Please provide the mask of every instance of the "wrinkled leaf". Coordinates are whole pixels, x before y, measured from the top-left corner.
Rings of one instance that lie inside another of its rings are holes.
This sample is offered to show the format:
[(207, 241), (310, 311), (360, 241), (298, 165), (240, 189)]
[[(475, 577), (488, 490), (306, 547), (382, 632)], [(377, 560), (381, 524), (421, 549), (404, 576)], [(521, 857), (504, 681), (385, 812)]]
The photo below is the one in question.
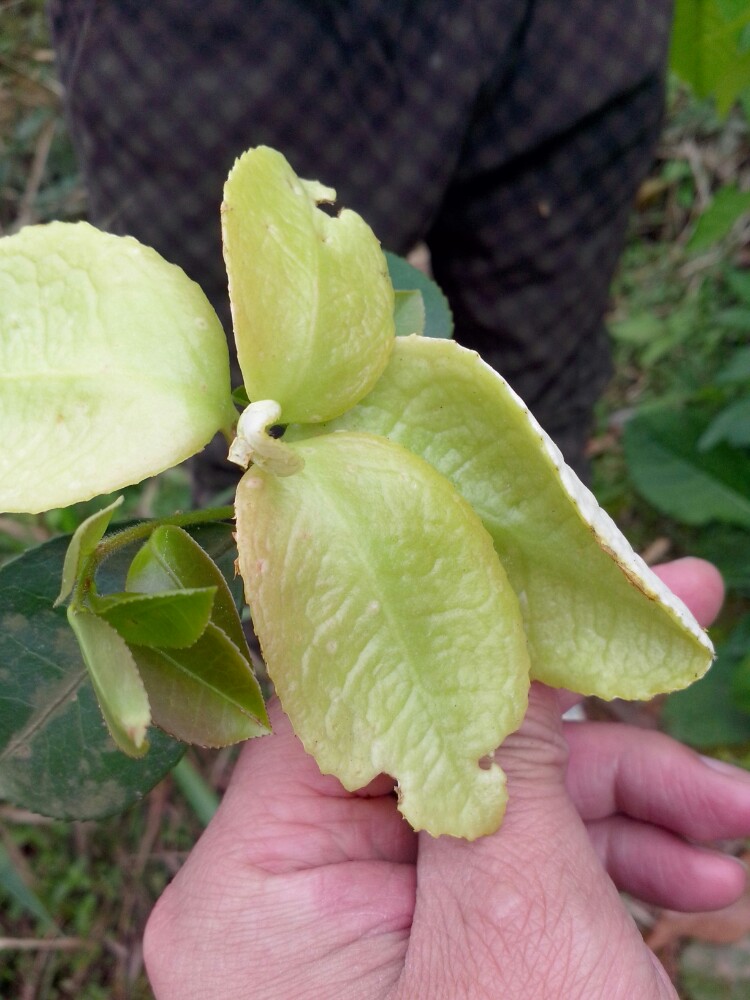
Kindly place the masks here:
[(155, 722), (164, 730), (179, 739), (204, 746), (220, 747), (270, 732), (263, 701), (257, 680), (248, 661), (220, 628), (210, 623), (197, 643), (186, 649), (161, 649), (133, 646), (132, 651), (147, 690)]
[[(563, 463), (559, 452), (506, 383), (474, 354), (451, 342), (405, 337), (397, 341), (390, 364), (375, 389), (357, 407), (320, 430), (364, 430), (383, 435), (421, 456), (452, 482), (483, 520), (521, 604), (531, 657), (532, 676), (551, 685), (600, 696), (645, 699), (659, 692), (685, 686), (704, 673), (711, 660), (711, 645), (690, 614), (641, 561), (586, 488)], [(287, 438), (312, 433), (310, 428), (290, 428)]]
[(146, 733), (152, 719), (147, 694), (128, 646), (112, 626), (88, 610), (69, 608), (67, 614), (69, 622), (76, 636), (105, 720), (114, 741), (122, 751), (132, 757), (142, 756), (148, 749)]
[(254, 622), (276, 690), (298, 736), (324, 772), (336, 774), (347, 789), (360, 788), (382, 771), (397, 778), (400, 808), (414, 828), (472, 838), (498, 828), (506, 800), (504, 776), (496, 764), (484, 770), (477, 763), (522, 722), (528, 687), (528, 660), (517, 602), (480, 520), (443, 477), (399, 446), (371, 435), (341, 433), (291, 445), (305, 459), (302, 471), (282, 479), (255, 467), (242, 478), (236, 499), (239, 561)]
[(216, 586), (154, 594), (119, 593), (96, 599), (93, 603), (93, 609), (103, 618), (130, 644), (172, 648), (185, 648), (193, 645), (204, 632), (211, 616)]
[(224, 189), (222, 227), (238, 359), (250, 400), (274, 399), (281, 404), (283, 422), (293, 420), (316, 421), (331, 418), (352, 405), (370, 389), (386, 365), (394, 337), (393, 291), (380, 245), (369, 227), (356, 213), (344, 209), (335, 219), (317, 207), (318, 202), (333, 202), (336, 193), (314, 181), (300, 180), (280, 153), (264, 146), (244, 152), (231, 170)]
[(625, 425), (624, 446), (630, 475), (637, 489), (654, 507), (684, 523), (697, 525), (720, 521), (746, 528), (750, 528), (750, 458), (725, 444), (718, 444), (709, 451), (700, 451), (698, 443), (707, 426), (707, 416), (694, 408), (685, 411), (655, 410), (636, 416)]
[(401, 257), (387, 251), (385, 255), (392, 284), (396, 291), (409, 291), (416, 290), (420, 292), (424, 303), (425, 315), (423, 335), (428, 337), (442, 339), (451, 339), (453, 332), (453, 316), (447, 299), (438, 285), (420, 270)]
[(201, 449), (218, 429), (231, 426), (236, 417), (230, 396), (228, 353), (222, 327), (203, 293), (183, 272), (131, 238), (102, 233), (85, 223), (55, 223), (27, 228), (0, 240), (0, 420), (5, 438), (0, 454), (0, 510), (36, 512), (67, 505), (132, 484), (175, 465)]
[[(157, 731), (150, 733), (151, 751), (139, 761), (126, 757), (115, 747), (104, 724), (78, 645), (62, 608), (53, 609), (69, 539), (60, 538), (28, 552), (0, 569), (0, 797), (17, 805), (43, 814), (66, 818), (94, 818), (119, 812), (144, 795), (179, 759), (185, 748)], [(100, 570), (99, 581), (102, 589), (121, 587), (114, 558)], [(227, 533), (204, 533), (205, 542), (216, 539), (221, 552)]]
[(61, 589), (54, 606), (56, 606), (65, 601), (72, 591), (77, 578), (81, 573), (84, 562), (94, 550), (103, 537), (115, 511), (122, 503), (124, 498), (120, 497), (107, 507), (94, 513), (77, 528), (72, 537), (66, 554), (63, 568)]

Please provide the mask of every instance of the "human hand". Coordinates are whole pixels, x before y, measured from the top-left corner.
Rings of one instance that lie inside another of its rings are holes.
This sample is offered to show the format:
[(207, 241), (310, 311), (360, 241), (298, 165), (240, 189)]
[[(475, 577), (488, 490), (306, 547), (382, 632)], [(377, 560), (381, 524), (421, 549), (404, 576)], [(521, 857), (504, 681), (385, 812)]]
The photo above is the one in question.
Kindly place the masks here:
[[(675, 997), (666, 976), (644, 944), (605, 871), (636, 894), (674, 906), (719, 906), (741, 893), (745, 874), (737, 863), (688, 843), (684, 838), (709, 839), (750, 833), (750, 780), (717, 770), (664, 736), (623, 727), (582, 723), (561, 724), (558, 693), (534, 684), (524, 725), (504, 743), (496, 757), (508, 776), (509, 806), (500, 831), (473, 843), (413, 833), (397, 811), (392, 781), (382, 776), (357, 795), (345, 792), (335, 778), (321, 775), (313, 759), (305, 754), (278, 706), (273, 707), (274, 735), (245, 746), (219, 812), (152, 914), (144, 941), (147, 965), (157, 999), (318, 998), (432, 1000), (502, 996), (506, 1000), (576, 1000)], [(691, 559), (662, 569), (662, 575), (707, 624), (721, 600), (720, 582), (708, 565)]]

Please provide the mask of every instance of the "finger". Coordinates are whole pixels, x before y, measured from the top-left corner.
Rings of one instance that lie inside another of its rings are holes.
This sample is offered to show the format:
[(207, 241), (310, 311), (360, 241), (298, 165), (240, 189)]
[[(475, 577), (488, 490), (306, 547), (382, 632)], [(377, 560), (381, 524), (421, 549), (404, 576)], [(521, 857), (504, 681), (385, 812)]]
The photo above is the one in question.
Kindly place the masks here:
[[(654, 970), (641, 940), (597, 858), (583, 826), (564, 789), (565, 748), (561, 736), (557, 694), (535, 683), (530, 692), (529, 711), (520, 730), (505, 740), (496, 757), (508, 777), (508, 808), (501, 828), (494, 834), (471, 843), (456, 839), (421, 836), (417, 873), (417, 898), (409, 953), (402, 983), (404, 996), (432, 995), (430, 985), (446, 979), (450, 987), (439, 994), (454, 997), (496, 996), (555, 997), (606, 995), (657, 996), (653, 986)], [(610, 982), (612, 947), (625, 962), (627, 981)], [(540, 961), (540, 956), (557, 955), (556, 962)]]
[(700, 841), (750, 836), (750, 777), (745, 771), (725, 765), (713, 766), (697, 754), (661, 733), (642, 730), (616, 723), (580, 723), (564, 724), (564, 732), (570, 755), (566, 779), (566, 787), (582, 818), (587, 821), (604, 819), (617, 813), (665, 828), (682, 837)]
[(357, 860), (385, 860), (397, 863), (413, 863), (416, 855), (416, 837), (397, 809), (392, 780), (382, 775), (359, 793), (347, 792), (335, 777), (321, 773), (314, 759), (306, 753), (277, 701), (268, 704), (274, 734), (246, 743), (215, 821), (222, 834), (239, 839), (248, 861), (269, 870), (287, 871)]
[(688, 607), (702, 626), (707, 627), (714, 621), (721, 607), (724, 597), (724, 585), (721, 575), (714, 565), (704, 560), (692, 557), (688, 557), (652, 567), (654, 571), (660, 578)]
[(695, 912), (720, 909), (736, 901), (743, 893), (746, 882), (746, 868), (736, 859), (686, 842), (668, 831), (621, 816), (617, 816), (588, 824), (589, 836), (606, 870), (618, 888), (647, 903), (675, 910)]

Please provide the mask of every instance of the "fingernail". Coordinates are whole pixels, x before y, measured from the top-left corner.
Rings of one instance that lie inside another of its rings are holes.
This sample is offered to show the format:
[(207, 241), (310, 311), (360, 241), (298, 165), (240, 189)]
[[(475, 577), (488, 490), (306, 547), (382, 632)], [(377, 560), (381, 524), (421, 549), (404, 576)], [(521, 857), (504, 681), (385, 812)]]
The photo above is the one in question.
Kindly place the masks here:
[(706, 756), (700, 754), (700, 759), (708, 766), (714, 770), (727, 776), (744, 783), (750, 783), (750, 772), (740, 767), (735, 766), (719, 759)]

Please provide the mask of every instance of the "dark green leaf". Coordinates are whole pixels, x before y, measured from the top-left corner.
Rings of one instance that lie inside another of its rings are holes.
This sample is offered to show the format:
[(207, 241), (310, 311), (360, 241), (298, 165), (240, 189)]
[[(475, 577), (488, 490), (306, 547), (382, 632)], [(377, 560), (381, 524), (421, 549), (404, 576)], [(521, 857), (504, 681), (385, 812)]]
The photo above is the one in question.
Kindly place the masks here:
[(745, 347), (735, 351), (727, 364), (719, 373), (716, 380), (720, 384), (730, 384), (739, 382), (750, 381), (750, 347)]
[(731, 292), (744, 304), (750, 305), (750, 273), (744, 270), (732, 266), (725, 269), (724, 274), (724, 278)]
[(394, 318), (396, 336), (406, 336), (414, 334), (422, 335), (425, 327), (425, 307), (421, 292), (416, 291), (395, 291)]
[(624, 433), (625, 454), (630, 475), (638, 491), (657, 509), (687, 524), (704, 524), (716, 520), (750, 529), (750, 459), (738, 450), (721, 443), (707, 452), (698, 451), (698, 441), (708, 425), (708, 417), (698, 411), (674, 411), (661, 409), (638, 415), (627, 423)]
[(184, 648), (193, 645), (203, 633), (210, 619), (217, 587), (213, 586), (146, 595), (126, 592), (107, 596), (93, 601), (93, 609), (111, 625), (130, 644), (172, 648)]
[[(139, 761), (126, 757), (114, 745), (105, 726), (83, 660), (63, 609), (53, 609), (69, 539), (59, 538), (25, 554), (0, 569), (0, 797), (30, 810), (63, 818), (93, 818), (119, 812), (144, 795), (179, 759), (185, 748), (157, 731), (152, 732), (151, 751)], [(123, 581), (115, 575), (116, 564), (114, 559), (99, 570), (102, 588), (120, 589)], [(229, 530), (216, 540), (222, 550), (227, 540)]]
[(451, 310), (447, 300), (439, 286), (420, 270), (414, 267), (404, 259), (387, 251), (385, 254), (393, 287), (397, 291), (407, 291), (418, 290), (422, 295), (424, 301), (425, 315), (424, 335), (428, 337), (448, 339), (453, 335), (453, 319)]
[(691, 548), (693, 554), (713, 562), (721, 572), (726, 586), (729, 590), (736, 590), (750, 595), (750, 532), (722, 525), (713, 525), (710, 531), (703, 532), (693, 542)]
[(201, 745), (217, 747), (267, 733), (269, 729), (261, 691), (250, 664), (221, 629), (210, 623), (203, 635), (191, 648), (167, 650), (133, 646), (132, 651), (147, 690), (155, 722), (166, 731), (184, 741)]
[(699, 449), (703, 451), (710, 449), (722, 442), (738, 447), (750, 445), (750, 395), (730, 404), (719, 413), (711, 422), (701, 436), (698, 443)]
[(91, 515), (77, 528), (72, 537), (65, 557), (62, 575), (62, 584), (55, 605), (62, 603), (70, 594), (81, 571), (83, 564), (99, 543), (104, 535), (114, 512), (122, 503), (124, 498), (121, 496), (108, 506)]
[(731, 688), (734, 702), (739, 709), (746, 713), (750, 714), (750, 650), (743, 658), (736, 663), (732, 678)]
[(740, 217), (750, 211), (750, 192), (742, 192), (732, 185), (727, 185), (717, 191), (711, 203), (700, 217), (687, 244), (687, 249), (694, 252), (707, 249), (728, 236)]
[(232, 399), (235, 404), (243, 409), (249, 405), (251, 401), (243, 384), (234, 389), (232, 393)]
[(670, 695), (665, 704), (662, 720), (667, 731), (680, 740), (700, 749), (711, 750), (750, 743), (750, 715), (740, 710), (733, 700), (732, 687), (734, 674), (739, 663), (745, 658), (750, 647), (750, 616), (746, 616), (735, 629), (729, 638), (719, 649), (716, 661), (704, 678), (685, 690)]

